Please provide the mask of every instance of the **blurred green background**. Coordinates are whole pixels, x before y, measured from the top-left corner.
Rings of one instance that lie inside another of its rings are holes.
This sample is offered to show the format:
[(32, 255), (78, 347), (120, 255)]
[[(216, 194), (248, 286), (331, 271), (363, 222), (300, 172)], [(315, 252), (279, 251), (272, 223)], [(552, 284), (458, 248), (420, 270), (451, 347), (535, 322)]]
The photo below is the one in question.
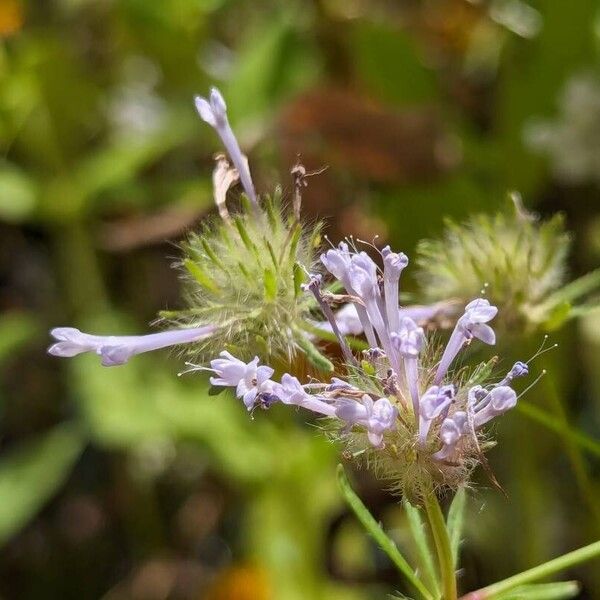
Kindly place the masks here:
[[(600, 264), (600, 1), (430, 0), (0, 0), (0, 598), (366, 600), (404, 589), (396, 573), (345, 509), (334, 482), (339, 454), (302, 415), (273, 410), (250, 419), (240, 404), (225, 394), (209, 398), (203, 377), (176, 378), (181, 362), (167, 353), (137, 357), (125, 367), (106, 369), (91, 355), (65, 362), (45, 355), (49, 327), (70, 324), (99, 333), (145, 331), (159, 309), (179, 307), (177, 274), (169, 267), (179, 239), (212, 210), (212, 156), (219, 148), (217, 136), (195, 116), (192, 96), (218, 84), (228, 101), (232, 123), (250, 160), (259, 190), (292, 189), (289, 170), (298, 155), (309, 170), (328, 166), (303, 195), (308, 217), (328, 217), (331, 239), (350, 234), (391, 243), (411, 256), (418, 239), (440, 235), (445, 218), (502, 208), (507, 190), (519, 189), (527, 206), (544, 216), (562, 210), (575, 241), (569, 263), (573, 278)], [(508, 496), (501, 495), (480, 472), (469, 506), (461, 582), (466, 591), (600, 538), (600, 403), (600, 312), (595, 310), (552, 334), (561, 346), (542, 360), (550, 373), (497, 428), (498, 445), (488, 457)], [(382, 485), (363, 472), (355, 475), (356, 490), (401, 545), (407, 533), (402, 513)], [(584, 582), (582, 598), (600, 598), (600, 568), (592, 564), (570, 573)], [(541, 336), (504, 347), (505, 356), (523, 359)], [(406, 288), (420, 295), (408, 268)], [(586, 434), (585, 443), (578, 443), (572, 432)]]

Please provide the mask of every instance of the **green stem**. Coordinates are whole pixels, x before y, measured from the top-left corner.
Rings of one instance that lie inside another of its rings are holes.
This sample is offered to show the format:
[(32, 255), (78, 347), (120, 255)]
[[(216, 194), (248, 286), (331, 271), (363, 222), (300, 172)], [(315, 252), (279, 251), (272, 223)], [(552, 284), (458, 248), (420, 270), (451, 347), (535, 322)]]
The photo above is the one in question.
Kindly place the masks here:
[(443, 595), (444, 600), (457, 600), (457, 590), (453, 556), (451, 543), (443, 514), (435, 493), (432, 491), (425, 495), (423, 502), (434, 541), (436, 549), (442, 583)]
[(561, 571), (565, 569), (600, 556), (600, 540), (594, 543), (571, 552), (501, 581), (464, 596), (461, 600), (487, 600), (521, 585), (542, 579)]
[(432, 594), (415, 574), (411, 566), (400, 552), (394, 541), (389, 538), (350, 486), (342, 465), (338, 465), (337, 472), (339, 487), (346, 501), (366, 530), (399, 570), (420, 594), (424, 600), (434, 600)]

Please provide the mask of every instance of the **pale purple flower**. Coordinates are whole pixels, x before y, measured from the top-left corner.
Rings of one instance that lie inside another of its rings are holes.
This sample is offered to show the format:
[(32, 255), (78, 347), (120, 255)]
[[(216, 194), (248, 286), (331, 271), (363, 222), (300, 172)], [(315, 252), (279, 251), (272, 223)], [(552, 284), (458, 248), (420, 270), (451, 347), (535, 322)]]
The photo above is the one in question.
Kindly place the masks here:
[(347, 271), (351, 261), (351, 257), (347, 243), (343, 242), (339, 242), (338, 248), (328, 250), (320, 256), (321, 261), (328, 271), (337, 279), (342, 282), (345, 288), (351, 293), (349, 289), (350, 283), (348, 278)]
[(453, 385), (448, 385), (444, 386), (430, 386), (420, 398), (419, 409), (419, 442), (423, 445), (426, 441), (429, 430), (433, 421), (447, 411), (453, 400), (455, 393), (455, 389)]
[(78, 329), (69, 327), (53, 328), (50, 333), (58, 341), (47, 349), (50, 354), (60, 357), (72, 357), (85, 352), (92, 352), (101, 356), (103, 366), (112, 366), (124, 364), (134, 355), (175, 345), (191, 343), (203, 340), (211, 336), (216, 329), (211, 325), (187, 329), (181, 329), (137, 336), (101, 336), (84, 333)]
[(340, 402), (336, 411), (336, 415), (350, 426), (358, 424), (364, 426), (367, 430), (367, 435), (370, 442), (373, 446), (378, 447), (382, 445), (384, 433), (395, 428), (398, 414), (397, 408), (393, 406), (387, 398), (380, 398), (374, 402), (371, 397), (365, 394), (362, 398), (362, 402), (349, 399), (344, 399)]
[(316, 396), (307, 393), (305, 389), (296, 377), (286, 373), (282, 376), (280, 384), (276, 384), (273, 388), (273, 392), (283, 404), (295, 405), (325, 416), (335, 416), (335, 407)]
[(456, 356), (467, 341), (476, 338), (487, 344), (491, 345), (495, 344), (495, 335), (493, 330), (487, 323), (496, 316), (498, 309), (490, 304), (488, 300), (483, 298), (479, 298), (469, 303), (465, 308), (465, 312), (459, 319), (453, 331), (440, 361), (434, 380), (434, 384), (439, 384), (442, 380)]
[[(344, 242), (340, 242), (337, 249), (331, 249), (321, 255), (320, 259), (327, 270), (337, 279), (342, 283), (348, 294), (358, 296), (358, 292), (353, 288), (349, 272), (349, 268), (351, 264), (352, 255), (349, 250), (348, 245)], [(356, 311), (369, 344), (373, 347), (378, 345), (371, 322), (364, 306), (356, 304)]]
[(375, 331), (383, 348), (394, 364), (395, 352), (391, 345), (389, 325), (387, 321), (387, 315), (381, 309), (381, 298), (376, 263), (364, 252), (352, 255), (350, 264), (347, 270), (347, 274), (351, 288), (360, 299), (365, 309), (369, 323)]
[(308, 395), (304, 388), (297, 378), (287, 373), (282, 376), (280, 384), (275, 384), (273, 391), (284, 404), (300, 405)]
[(226, 351), (220, 353), (220, 358), (211, 361), (211, 370), (217, 375), (209, 379), (212, 386), (236, 387), (236, 397), (241, 398), (249, 411), (254, 407), (255, 399), (259, 393), (271, 392), (274, 384), (270, 379), (274, 371), (270, 366), (258, 366), (259, 360), (257, 356), (247, 364)]
[(527, 376), (529, 372), (529, 368), (527, 364), (521, 361), (517, 361), (501, 382), (498, 383), (498, 386), (507, 385), (511, 383), (515, 379), (520, 377)]
[(389, 246), (385, 246), (381, 252), (384, 264), (384, 286), (385, 304), (388, 321), (391, 330), (394, 331), (398, 329), (400, 323), (399, 318), (399, 281), (401, 272), (408, 264), (408, 259), (405, 254), (392, 252)]
[[(405, 316), (400, 322), (398, 333), (391, 332), (391, 342), (393, 347), (399, 356), (403, 359), (405, 374), (411, 396), (413, 406), (413, 410), (416, 420), (419, 413), (418, 365), (418, 357), (425, 343), (424, 330), (411, 319)], [(399, 365), (394, 365), (397, 370)]]
[(224, 99), (218, 89), (212, 87), (208, 99), (200, 96), (195, 96), (195, 103), (197, 111), (202, 119), (216, 130), (222, 141), (230, 157), (238, 172), (243, 187), (251, 202), (256, 206), (258, 203), (246, 156), (242, 153), (237, 140), (229, 124), (227, 116), (227, 108)]
[(515, 407), (517, 403), (517, 396), (515, 391), (511, 388), (507, 386), (499, 386), (492, 389), (487, 397), (482, 400), (486, 404), (480, 408), (476, 405), (475, 409), (474, 420), (474, 427), (478, 428), (488, 422), (495, 417), (500, 415)]
[(407, 358), (417, 358), (424, 346), (425, 342), (425, 336), (423, 328), (419, 327), (410, 317), (403, 317), (398, 328), (398, 333), (392, 333), (395, 346), (401, 356)]
[(493, 330), (487, 323), (496, 316), (498, 311), (497, 307), (491, 305), (487, 299), (480, 298), (470, 302), (465, 308), (465, 313), (458, 321), (457, 325), (468, 339), (474, 337), (490, 345), (495, 345), (495, 334)]
[(440, 429), (439, 436), (442, 443), (442, 449), (432, 456), (438, 460), (446, 460), (451, 457), (455, 450), (456, 446), (463, 434), (468, 431), (468, 418), (466, 412), (462, 411), (457, 411), (451, 417), (444, 419)]
[[(210, 369), (192, 366), (192, 370), (207, 370), (212, 371), (218, 376), (209, 378), (213, 386), (236, 387), (236, 396), (242, 399), (247, 409), (251, 411), (257, 407), (266, 408), (277, 402), (302, 407), (318, 414), (331, 417), (335, 415), (335, 407), (318, 394), (314, 395), (307, 392), (306, 388), (311, 386), (303, 386), (296, 377), (286, 373), (282, 376), (280, 383), (270, 379), (274, 371), (270, 366), (260, 365), (258, 357), (247, 363), (237, 358), (227, 351), (222, 351), (218, 359), (212, 360)], [(318, 385), (317, 388), (326, 388), (326, 385)]]

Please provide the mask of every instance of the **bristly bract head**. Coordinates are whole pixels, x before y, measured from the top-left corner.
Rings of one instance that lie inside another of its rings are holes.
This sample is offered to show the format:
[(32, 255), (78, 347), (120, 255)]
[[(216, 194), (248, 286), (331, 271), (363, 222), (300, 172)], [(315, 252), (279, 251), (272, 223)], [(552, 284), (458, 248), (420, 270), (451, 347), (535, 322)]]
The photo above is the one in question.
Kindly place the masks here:
[(316, 263), (316, 252), (320, 239), (320, 224), (306, 227), (281, 206), (280, 193), (273, 196), (266, 198), (258, 210), (243, 210), (228, 220), (214, 220), (203, 226), (200, 232), (191, 234), (182, 245), (183, 258), (174, 265), (180, 270), (183, 283), (183, 297), (187, 307), (181, 310), (161, 313), (163, 317), (185, 327), (196, 327), (202, 324), (210, 324), (216, 328), (212, 336), (187, 348), (191, 353), (207, 357), (227, 346), (245, 358), (257, 352), (263, 356), (291, 359), (299, 349), (310, 343), (305, 329), (317, 305), (300, 288), (306, 276), (304, 269), (314, 267)]
[(559, 214), (544, 222), (522, 210), (519, 196), (513, 195), (514, 209), (491, 215), (479, 214), (460, 224), (448, 220), (442, 239), (424, 240), (419, 244), (417, 262), (419, 269), (417, 275), (424, 298), (429, 301), (453, 298), (465, 301), (484, 290), (486, 297), (501, 308), (500, 327), (504, 330), (526, 331), (555, 327), (570, 316), (570, 303), (579, 298), (580, 292), (590, 292), (591, 280), (583, 287), (567, 286), (563, 288), (567, 267), (566, 261), (570, 245), (570, 235), (565, 231), (563, 217)]

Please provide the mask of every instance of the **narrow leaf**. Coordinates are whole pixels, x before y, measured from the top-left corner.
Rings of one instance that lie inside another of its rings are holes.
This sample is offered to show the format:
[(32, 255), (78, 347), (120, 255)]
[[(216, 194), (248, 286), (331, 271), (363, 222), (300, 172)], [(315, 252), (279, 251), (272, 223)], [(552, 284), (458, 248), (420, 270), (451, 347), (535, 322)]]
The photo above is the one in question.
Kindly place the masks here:
[(296, 261), (297, 250), (301, 235), (302, 229), (298, 223), (295, 223), (291, 232), (291, 236), (289, 253), (289, 257), (290, 261)]
[(332, 363), (326, 357), (322, 355), (313, 343), (300, 333), (296, 337), (296, 342), (301, 349), (302, 349), (310, 363), (320, 370), (327, 372), (333, 372), (334, 368)]
[(400, 552), (394, 541), (389, 538), (356, 494), (352, 489), (346, 475), (341, 463), (337, 468), (337, 474), (339, 487), (346, 501), (367, 532), (387, 555), (393, 563), (425, 600), (433, 600), (433, 596), (417, 576), (412, 568), (404, 557)]
[(234, 219), (235, 224), (241, 239), (245, 247), (256, 255), (257, 251), (254, 244), (251, 240), (247, 230), (243, 221), (238, 215)]
[(459, 561), (459, 554), (463, 528), (464, 524), (464, 518), (466, 503), (466, 489), (463, 487), (457, 491), (449, 509), (447, 520), (447, 526), (451, 543), (451, 546), (455, 570)]
[(277, 281), (276, 277), (274, 273), (271, 269), (265, 269), (263, 274), (264, 284), (265, 299), (268, 301), (272, 301), (276, 298), (277, 294)]
[(569, 568), (587, 561), (600, 557), (600, 541), (593, 543), (529, 569), (468, 595), (477, 598), (496, 598), (500, 595), (529, 583), (543, 579)]
[(566, 285), (554, 293), (543, 305), (548, 308), (565, 302), (571, 302), (595, 290), (600, 290), (600, 268), (586, 274)]
[(276, 233), (278, 229), (278, 224), (279, 220), (274, 207), (275, 202), (275, 198), (267, 197), (265, 200), (264, 205), (270, 227), (273, 231), (273, 233)]
[(215, 265), (224, 271), (227, 272), (225, 267), (221, 261), (217, 256), (207, 240), (204, 237), (200, 238), (202, 246), (207, 255)]
[(576, 597), (580, 591), (580, 587), (577, 581), (568, 581), (566, 582), (561, 582), (542, 584), (537, 584), (521, 586), (509, 592), (491, 597), (495, 600), (565, 600)]
[(189, 259), (186, 259), (182, 262), (185, 268), (188, 272), (197, 282), (202, 287), (213, 293), (217, 293), (219, 288), (211, 277), (195, 262)]
[(294, 277), (294, 289), (295, 297), (298, 298), (302, 293), (302, 285), (305, 281), (306, 277), (303, 269), (300, 264), (294, 263), (293, 271)]
[(423, 573), (423, 578), (428, 588), (432, 590), (435, 596), (439, 598), (440, 590), (435, 565), (435, 556), (431, 549), (427, 536), (426, 531), (419, 509), (411, 504), (406, 500), (404, 500), (404, 506), (407, 516), (412, 536), (414, 540), (418, 556), (418, 560), (420, 568)]

